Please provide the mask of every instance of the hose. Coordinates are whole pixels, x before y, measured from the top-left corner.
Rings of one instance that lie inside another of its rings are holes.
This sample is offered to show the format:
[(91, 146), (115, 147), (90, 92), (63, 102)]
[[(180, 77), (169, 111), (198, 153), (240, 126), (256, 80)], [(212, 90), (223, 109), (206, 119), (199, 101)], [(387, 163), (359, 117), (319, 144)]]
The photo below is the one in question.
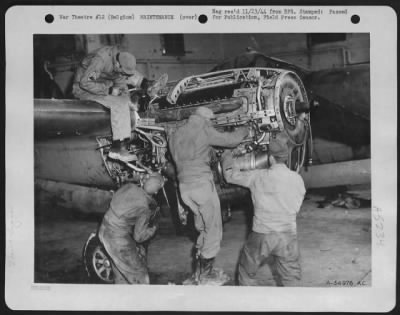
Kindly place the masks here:
[(126, 165), (134, 170), (138, 172), (146, 172), (146, 170), (144, 169), (139, 168), (132, 164), (128, 162), (125, 162)]
[(162, 187), (163, 194), (167, 204), (168, 208), (171, 209), (170, 203), (165, 190), (165, 186)]
[(256, 93), (257, 103), (257, 111), (260, 111), (262, 109), (261, 102), (261, 80), (258, 80), (258, 84)]
[(136, 164), (140, 166), (141, 167), (150, 174), (154, 172), (149, 168), (143, 165), (141, 162), (137, 161), (136, 160)]
[(167, 145), (166, 141), (165, 140), (162, 136), (154, 135), (156, 137), (160, 138), (162, 142), (162, 144), (160, 144), (156, 143), (153, 139), (153, 135), (145, 132), (137, 128), (136, 127), (135, 131), (142, 135), (146, 137), (148, 141), (149, 141), (156, 147), (166, 147)]
[(265, 137), (266, 133), (267, 132), (262, 132), (264, 133), (260, 136), (261, 137), (254, 142), (256, 143), (254, 144), (259, 145)]
[(161, 131), (165, 132), (165, 128), (164, 127), (154, 126), (140, 125), (142, 126), (135, 128), (138, 129), (140, 128), (145, 129), (149, 129), (154, 130)]

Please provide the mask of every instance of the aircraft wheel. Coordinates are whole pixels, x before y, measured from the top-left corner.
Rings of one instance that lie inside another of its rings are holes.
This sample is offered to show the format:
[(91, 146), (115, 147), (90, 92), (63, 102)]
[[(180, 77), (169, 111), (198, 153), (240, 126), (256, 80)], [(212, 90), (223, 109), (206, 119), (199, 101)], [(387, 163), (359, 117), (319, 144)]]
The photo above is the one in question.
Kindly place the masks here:
[(110, 284), (114, 282), (114, 277), (111, 265), (111, 260), (108, 255), (106, 251), (98, 238), (94, 232), (89, 237), (85, 245), (83, 252), (83, 260), (90, 282), (97, 283)]

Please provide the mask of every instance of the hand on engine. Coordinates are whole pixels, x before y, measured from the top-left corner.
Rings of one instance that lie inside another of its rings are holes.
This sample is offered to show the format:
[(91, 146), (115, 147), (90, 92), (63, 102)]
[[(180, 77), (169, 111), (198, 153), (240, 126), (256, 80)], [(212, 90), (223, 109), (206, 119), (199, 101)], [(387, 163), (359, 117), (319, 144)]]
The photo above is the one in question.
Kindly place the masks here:
[(123, 86), (119, 87), (119, 89), (120, 95), (125, 94), (129, 94), (129, 90), (127, 86)]
[(117, 87), (115, 86), (109, 89), (111, 90), (110, 94), (114, 96), (124, 95), (128, 94), (128, 87), (126, 86), (119, 86)]
[(242, 155), (247, 151), (243, 151), (243, 149), (241, 149), (239, 147), (235, 148), (232, 152), (232, 155), (234, 158)]

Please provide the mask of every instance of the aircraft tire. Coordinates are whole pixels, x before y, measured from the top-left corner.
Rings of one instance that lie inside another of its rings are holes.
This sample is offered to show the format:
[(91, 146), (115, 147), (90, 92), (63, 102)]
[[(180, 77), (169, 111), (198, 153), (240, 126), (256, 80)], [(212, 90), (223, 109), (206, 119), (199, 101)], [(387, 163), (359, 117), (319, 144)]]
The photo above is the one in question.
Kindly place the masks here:
[(85, 269), (87, 273), (90, 283), (112, 284), (114, 282), (114, 278), (111, 265), (111, 260), (109, 256), (95, 233), (91, 233), (86, 243), (84, 248), (82, 257)]

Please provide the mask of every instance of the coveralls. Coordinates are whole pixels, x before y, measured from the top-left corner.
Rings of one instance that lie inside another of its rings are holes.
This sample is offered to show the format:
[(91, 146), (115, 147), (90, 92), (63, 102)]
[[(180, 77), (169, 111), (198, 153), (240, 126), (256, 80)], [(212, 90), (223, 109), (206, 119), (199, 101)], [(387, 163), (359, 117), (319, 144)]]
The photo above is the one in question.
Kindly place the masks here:
[(143, 79), (143, 75), (136, 71), (132, 76), (128, 77), (117, 71), (116, 66), (116, 57), (119, 52), (118, 48), (114, 46), (105, 46), (87, 55), (81, 62), (75, 74), (73, 86), (73, 95), (77, 98), (83, 100), (92, 100), (97, 102), (110, 109), (111, 121), (111, 125), (113, 136), (113, 140), (122, 140), (131, 137), (130, 100), (128, 94), (119, 96), (108, 95), (110, 87), (127, 88), (127, 84), (137, 87), (140, 86)]
[(115, 283), (120, 284), (149, 284), (148, 270), (145, 262), (138, 254), (136, 246), (136, 242), (141, 243), (147, 240), (153, 236), (156, 230), (155, 226), (150, 228), (148, 224), (150, 218), (157, 206), (155, 200), (142, 189), (133, 184), (126, 184), (119, 189), (114, 195), (111, 201), (110, 206), (104, 217), (98, 232), (99, 237), (112, 260), (112, 267), (115, 278)]
[(283, 163), (275, 163), (268, 169), (261, 169), (246, 171), (241, 171), (233, 162), (232, 155), (225, 155), (223, 163), (224, 175), (227, 182), (240, 185), (250, 189), (254, 209), (254, 213), (252, 230), (242, 250), (239, 260), (239, 285), (260, 285), (266, 282), (257, 272), (266, 262), (271, 266), (272, 272), (278, 285), (291, 286), (296, 285), (297, 281), (301, 279), (301, 269), (299, 261), (299, 252), (297, 239), (296, 216), (299, 211), (306, 191), (303, 180), (300, 175), (290, 169)]
[(198, 250), (198, 254), (207, 259), (215, 257), (219, 251), (222, 238), (222, 223), (220, 203), (213, 179), (213, 175), (210, 165), (210, 157), (212, 153), (212, 146), (231, 147), (237, 146), (247, 135), (248, 131), (243, 128), (231, 133), (225, 133), (219, 132), (214, 128), (209, 120), (195, 113), (190, 116), (186, 124), (177, 129), (170, 139), (169, 144), (171, 153), (176, 165), (180, 191), (183, 202), (191, 209), (194, 214), (195, 227), (200, 234), (197, 239), (196, 247)]

